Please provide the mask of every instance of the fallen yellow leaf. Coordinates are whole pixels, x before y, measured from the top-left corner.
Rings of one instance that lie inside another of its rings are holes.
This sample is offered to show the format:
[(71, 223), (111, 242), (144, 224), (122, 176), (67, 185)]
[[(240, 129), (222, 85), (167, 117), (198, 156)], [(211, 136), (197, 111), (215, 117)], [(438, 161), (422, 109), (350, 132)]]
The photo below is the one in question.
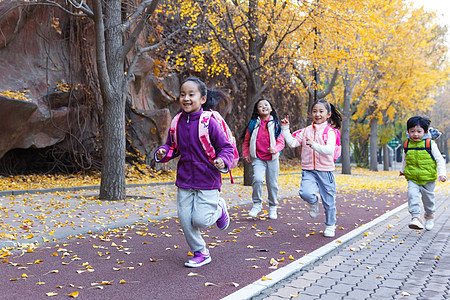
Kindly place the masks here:
[(68, 295), (71, 297), (75, 298), (79, 296), (79, 293), (80, 292), (76, 291)]
[(54, 292), (53, 292), (49, 292), (45, 294), (48, 296), (55, 296), (59, 294)]

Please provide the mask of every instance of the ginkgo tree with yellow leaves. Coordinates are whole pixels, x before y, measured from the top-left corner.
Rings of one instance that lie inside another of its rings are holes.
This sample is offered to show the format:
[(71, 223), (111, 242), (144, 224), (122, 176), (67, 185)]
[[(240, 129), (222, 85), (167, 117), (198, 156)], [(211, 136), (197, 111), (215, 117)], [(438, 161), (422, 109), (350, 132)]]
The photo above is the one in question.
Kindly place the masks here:
[(396, 1), (387, 1), (383, 6), (377, 1), (371, 11), (372, 28), (368, 28), (372, 39), (365, 63), (365, 68), (359, 89), (359, 101), (354, 117), (356, 119), (366, 119), (370, 126), (370, 170), (377, 171), (378, 165), (377, 159), (378, 141), (378, 125), (383, 122), (388, 122), (393, 120), (398, 112), (410, 111), (409, 116), (429, 111), (434, 101), (430, 97), (445, 81), (449, 74), (443, 68), (444, 63), (443, 56), (446, 50), (443, 43), (441, 31), (436, 30), (437, 25), (432, 23), (433, 15), (420, 10), (414, 10), (402, 0)]

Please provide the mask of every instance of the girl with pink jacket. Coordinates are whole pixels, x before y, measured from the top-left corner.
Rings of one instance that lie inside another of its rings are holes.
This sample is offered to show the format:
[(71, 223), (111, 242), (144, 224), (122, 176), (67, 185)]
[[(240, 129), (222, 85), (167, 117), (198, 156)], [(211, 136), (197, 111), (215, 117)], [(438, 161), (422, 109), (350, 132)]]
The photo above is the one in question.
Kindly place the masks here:
[(289, 120), (288, 116), (281, 120), (282, 129), (286, 144), (292, 148), (302, 146), (301, 156), (302, 174), (302, 180), (299, 195), (307, 204), (310, 216), (314, 218), (318, 216), (319, 208), (318, 203), (321, 198), (325, 214), (325, 229), (323, 233), (325, 237), (335, 237), (336, 211), (335, 197), (336, 191), (334, 172), (335, 167), (334, 163), (336, 146), (336, 141), (340, 136), (338, 130), (341, 126), (342, 120), (342, 116), (333, 105), (324, 100), (319, 100), (313, 104), (311, 113), (312, 115), (313, 123), (292, 136), (289, 129)]

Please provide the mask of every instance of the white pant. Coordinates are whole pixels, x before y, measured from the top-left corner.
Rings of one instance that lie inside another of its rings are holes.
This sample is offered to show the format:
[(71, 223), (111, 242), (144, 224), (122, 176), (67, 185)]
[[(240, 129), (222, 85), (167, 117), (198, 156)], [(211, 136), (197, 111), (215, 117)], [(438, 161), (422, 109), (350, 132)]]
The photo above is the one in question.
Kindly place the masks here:
[(178, 188), (177, 199), (178, 216), (187, 242), (192, 252), (201, 251), (205, 250), (206, 244), (201, 234), (201, 229), (208, 227), (215, 223), (222, 214), (222, 210), (220, 206), (218, 206), (219, 200), (219, 190), (201, 190), (191, 189), (189, 190)]
[(254, 204), (262, 204), (262, 194), (264, 179), (264, 174), (265, 176), (268, 193), (269, 206), (277, 206), (278, 202), (277, 200), (278, 186), (277, 182), (279, 174), (279, 158), (273, 160), (267, 161), (262, 160), (258, 158), (253, 158), (253, 181), (252, 185), (253, 189), (252, 196), (252, 200)]
[(407, 194), (408, 198), (408, 208), (410, 213), (412, 217), (420, 217), (421, 213), (420, 201), (422, 200), (426, 216), (432, 217), (435, 212), (435, 195), (434, 191), (436, 183), (434, 182), (429, 182), (424, 185), (419, 185), (408, 179), (408, 190)]

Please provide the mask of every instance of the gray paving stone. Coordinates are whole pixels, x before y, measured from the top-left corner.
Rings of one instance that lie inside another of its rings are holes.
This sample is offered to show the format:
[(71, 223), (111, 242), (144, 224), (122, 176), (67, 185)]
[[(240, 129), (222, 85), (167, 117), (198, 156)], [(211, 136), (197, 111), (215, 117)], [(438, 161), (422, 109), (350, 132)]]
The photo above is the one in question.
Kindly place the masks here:
[(364, 280), (356, 284), (359, 290), (360, 289), (368, 291), (373, 291), (379, 287), (382, 279), (368, 276), (369, 277), (364, 278)]
[(290, 287), (285, 287), (281, 288), (271, 295), (273, 296), (277, 296), (282, 298), (286, 298), (290, 299), (292, 296), (290, 295), (298, 295), (300, 292), (298, 288)]
[(373, 299), (393, 299), (396, 294), (397, 289), (394, 289), (385, 287), (381, 287), (377, 289), (376, 289), (374, 293), (370, 294), (370, 297)]
[(444, 294), (443, 291), (428, 290), (424, 290), (423, 292), (419, 294), (420, 297), (424, 299), (430, 300), (437, 299), (442, 299)]
[(327, 292), (327, 294), (323, 295), (321, 295), (319, 299), (322, 300), (332, 300), (343, 299), (344, 294), (340, 294), (331, 292)]
[(314, 296), (318, 296), (322, 294), (325, 294), (325, 291), (329, 288), (320, 286), (314, 285), (313, 286), (307, 287), (305, 288), (303, 293), (306, 294)]
[(335, 285), (331, 287), (330, 291), (336, 293), (341, 294), (345, 294), (351, 291), (354, 286), (353, 284), (347, 284), (340, 282)]
[(324, 277), (316, 281), (315, 285), (320, 286), (327, 288), (329, 288), (334, 285), (336, 284), (336, 279), (326, 278), (328, 277)]
[(364, 290), (358, 288), (354, 288), (352, 291), (348, 292), (345, 298), (346, 299), (355, 299), (360, 300), (365, 299), (369, 299), (370, 291)]
[(387, 278), (381, 282), (381, 287), (392, 288), (398, 288), (402, 286), (403, 279), (397, 279)]
[(314, 281), (308, 278), (306, 278), (302, 276), (286, 284), (286, 286), (291, 286), (297, 288), (302, 289), (311, 285)]
[(358, 276), (354, 276), (348, 275), (350, 276), (346, 276), (343, 278), (341, 278), (341, 280), (338, 284), (340, 283), (352, 285), (356, 285), (356, 283), (361, 282), (363, 278), (362, 278)]

